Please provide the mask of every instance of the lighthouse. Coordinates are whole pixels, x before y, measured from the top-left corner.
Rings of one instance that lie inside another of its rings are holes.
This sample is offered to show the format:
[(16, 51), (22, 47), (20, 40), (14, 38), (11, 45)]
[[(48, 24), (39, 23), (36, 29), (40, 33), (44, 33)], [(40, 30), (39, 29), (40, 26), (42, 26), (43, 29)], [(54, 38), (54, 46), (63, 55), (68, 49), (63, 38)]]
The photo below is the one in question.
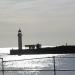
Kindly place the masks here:
[(22, 33), (20, 29), (18, 31), (18, 49), (19, 51), (22, 50)]

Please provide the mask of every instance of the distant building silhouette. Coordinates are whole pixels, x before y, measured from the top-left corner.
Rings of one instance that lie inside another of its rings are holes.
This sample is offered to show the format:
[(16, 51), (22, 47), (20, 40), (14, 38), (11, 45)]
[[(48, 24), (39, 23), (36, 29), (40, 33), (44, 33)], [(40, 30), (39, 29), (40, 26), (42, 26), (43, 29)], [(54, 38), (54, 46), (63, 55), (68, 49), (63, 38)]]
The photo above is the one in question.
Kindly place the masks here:
[(20, 29), (18, 31), (18, 50), (22, 50), (22, 33)]
[(29, 48), (27, 49), (40, 49), (41, 48), (41, 44), (38, 44), (34, 45), (26, 45), (24, 46)]
[(36, 44), (36, 48), (39, 49), (41, 48), (41, 44)]
[(20, 29), (18, 31), (18, 49), (11, 49), (10, 51), (10, 55), (17, 55), (30, 54), (73, 54), (71, 53), (75, 54), (75, 45), (73, 46), (67, 45), (67, 42), (65, 46), (63, 45), (64, 46), (51, 47), (47, 47), (43, 48), (42, 49), (41, 44), (38, 43), (38, 44), (25, 45), (25, 47), (27, 47), (27, 49), (25, 48), (26, 49), (22, 49), (22, 33)]
[(36, 45), (25, 45), (25, 47), (28, 47), (30, 49), (35, 49)]

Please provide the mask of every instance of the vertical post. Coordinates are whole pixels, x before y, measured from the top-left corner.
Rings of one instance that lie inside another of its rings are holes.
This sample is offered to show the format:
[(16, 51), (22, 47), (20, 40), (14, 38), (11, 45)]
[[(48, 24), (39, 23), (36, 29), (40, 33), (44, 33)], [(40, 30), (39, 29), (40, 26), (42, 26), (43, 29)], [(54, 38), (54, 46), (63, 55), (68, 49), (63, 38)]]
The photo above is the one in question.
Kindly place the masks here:
[(54, 69), (54, 75), (56, 75), (56, 66), (55, 63), (56, 65), (55, 60), (55, 56), (53, 57)]
[(3, 61), (3, 57), (2, 60), (2, 71), (3, 75), (4, 75), (4, 68)]

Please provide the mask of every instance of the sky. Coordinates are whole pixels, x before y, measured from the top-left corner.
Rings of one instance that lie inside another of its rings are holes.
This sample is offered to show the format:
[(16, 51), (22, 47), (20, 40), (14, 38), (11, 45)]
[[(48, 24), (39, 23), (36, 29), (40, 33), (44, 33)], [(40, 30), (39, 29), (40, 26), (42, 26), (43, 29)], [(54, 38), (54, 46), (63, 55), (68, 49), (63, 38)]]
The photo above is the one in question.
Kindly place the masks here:
[(23, 46), (27, 44), (35, 44), (39, 43), (45, 46), (47, 45), (47, 46), (49, 45), (50, 46), (65, 45), (67, 41), (68, 46), (69, 45), (75, 45), (75, 0), (0, 0), (0, 47), (17, 47), (17, 37), (18, 29), (20, 28), (22, 30), (23, 38)]

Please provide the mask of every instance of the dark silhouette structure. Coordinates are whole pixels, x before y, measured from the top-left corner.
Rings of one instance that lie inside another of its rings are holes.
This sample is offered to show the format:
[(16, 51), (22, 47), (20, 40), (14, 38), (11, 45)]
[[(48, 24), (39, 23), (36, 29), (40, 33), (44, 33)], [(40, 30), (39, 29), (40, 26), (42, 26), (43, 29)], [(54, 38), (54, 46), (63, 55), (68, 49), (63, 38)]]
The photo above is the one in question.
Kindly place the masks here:
[(20, 29), (19, 28), (18, 35), (18, 49), (14, 49), (10, 50), (10, 55), (17, 55), (30, 54), (71, 54), (75, 53), (75, 46), (66, 45), (68, 44), (66, 43), (65, 47), (63, 44), (63, 46), (49, 47), (42, 48), (41, 45), (42, 44), (30, 45), (25, 45), (25, 47), (29, 48), (27, 49), (22, 49), (22, 33)]
[(35, 49), (36, 45), (26, 45), (24, 46), (29, 48), (27, 49)]
[(18, 35), (18, 50), (22, 50), (22, 33), (20, 29), (19, 28)]
[(32, 49), (40, 49), (41, 48), (41, 44), (37, 44), (35, 45), (25, 45), (25, 47), (29, 47), (27, 48), (31, 50)]
[(36, 47), (37, 49), (41, 49), (41, 44), (37, 44)]

